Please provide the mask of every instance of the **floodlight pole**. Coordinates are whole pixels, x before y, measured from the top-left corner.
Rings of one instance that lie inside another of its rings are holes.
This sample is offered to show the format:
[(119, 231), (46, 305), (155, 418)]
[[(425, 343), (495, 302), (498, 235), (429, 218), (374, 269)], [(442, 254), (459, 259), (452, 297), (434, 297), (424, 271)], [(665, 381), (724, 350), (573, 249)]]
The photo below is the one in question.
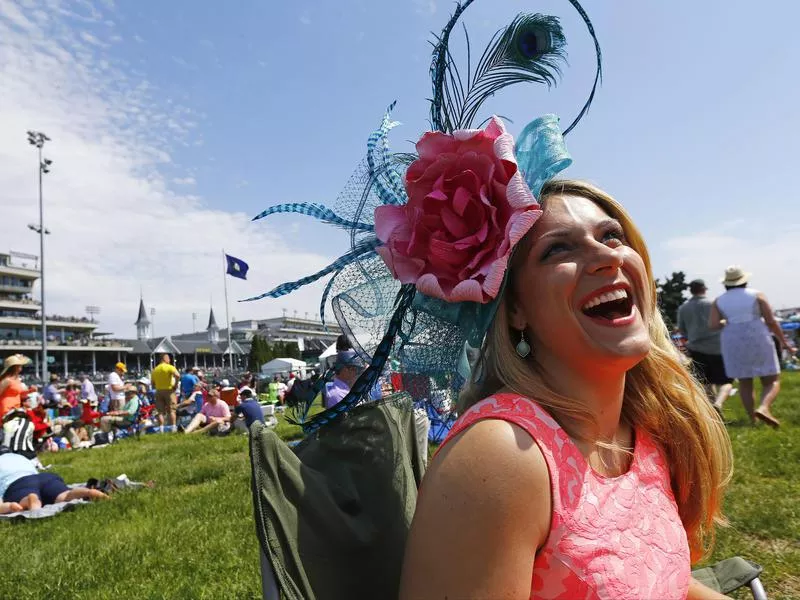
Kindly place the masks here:
[(47, 344), (46, 304), (45, 287), (45, 266), (44, 237), (46, 233), (43, 217), (43, 174), (48, 173), (52, 161), (43, 158), (42, 152), (43, 144), (51, 139), (44, 133), (35, 131), (28, 131), (28, 142), (32, 145), (36, 146), (38, 154), (38, 182), (39, 204), (39, 225), (38, 232), (40, 236), (40, 280), (41, 302), (41, 320), (42, 358), (41, 375), (43, 384), (46, 384), (48, 379)]

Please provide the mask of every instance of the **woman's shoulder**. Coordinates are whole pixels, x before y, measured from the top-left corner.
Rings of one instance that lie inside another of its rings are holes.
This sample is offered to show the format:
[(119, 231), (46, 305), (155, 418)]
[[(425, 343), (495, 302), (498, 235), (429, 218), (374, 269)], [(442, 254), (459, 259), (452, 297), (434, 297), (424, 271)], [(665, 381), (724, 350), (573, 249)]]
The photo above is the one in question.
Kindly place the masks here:
[[(545, 527), (550, 511), (550, 483), (547, 463), (542, 452), (530, 434), (517, 424), (504, 420), (488, 418), (480, 420), (463, 429), (450, 438), (434, 456), (425, 478), (423, 494), (437, 494), (462, 500), (459, 504), (467, 512), (479, 512), (480, 507), (492, 506), (489, 513), (498, 519), (534, 519), (536, 528)], [(533, 498), (539, 498), (534, 513), (529, 512)]]
[(454, 424), (450, 433), (434, 457), (432, 467), (446, 462), (446, 470), (465, 474), (467, 483), (472, 480), (478, 485), (489, 483), (502, 487), (518, 483), (520, 477), (525, 479), (525, 486), (532, 485), (549, 489), (549, 480), (546, 460), (536, 441), (536, 428), (530, 425), (538, 420), (541, 409), (530, 399), (514, 394), (495, 394), (476, 403), (465, 411)]

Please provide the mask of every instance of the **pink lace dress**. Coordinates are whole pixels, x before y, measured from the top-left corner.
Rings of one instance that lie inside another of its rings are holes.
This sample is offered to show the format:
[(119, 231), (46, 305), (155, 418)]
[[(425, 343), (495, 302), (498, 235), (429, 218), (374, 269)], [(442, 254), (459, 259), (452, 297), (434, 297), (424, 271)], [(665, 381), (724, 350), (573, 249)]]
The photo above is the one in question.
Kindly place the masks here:
[(546, 461), (550, 475), (552, 499), (551, 527), (545, 544), (533, 558), (533, 574), (530, 599), (605, 599), (636, 599), (685, 600), (690, 579), (690, 555), (687, 539), (670, 486), (669, 472), (661, 452), (644, 432), (637, 431), (633, 460), (627, 473), (613, 478), (601, 476), (592, 469), (564, 430), (534, 401), (512, 394), (498, 394), (476, 404), (458, 419), (444, 443), (469, 426), (482, 419), (500, 419), (513, 423), (528, 432), (536, 442)]

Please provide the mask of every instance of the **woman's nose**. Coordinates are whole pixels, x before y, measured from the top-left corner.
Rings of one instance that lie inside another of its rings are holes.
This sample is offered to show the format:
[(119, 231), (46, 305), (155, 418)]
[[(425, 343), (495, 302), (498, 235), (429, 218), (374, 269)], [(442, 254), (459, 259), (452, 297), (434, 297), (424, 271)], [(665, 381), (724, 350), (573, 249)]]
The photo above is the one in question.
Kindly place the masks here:
[(622, 254), (619, 248), (613, 248), (603, 243), (597, 242), (592, 245), (588, 265), (588, 269), (590, 273), (619, 270), (622, 266), (623, 262)]

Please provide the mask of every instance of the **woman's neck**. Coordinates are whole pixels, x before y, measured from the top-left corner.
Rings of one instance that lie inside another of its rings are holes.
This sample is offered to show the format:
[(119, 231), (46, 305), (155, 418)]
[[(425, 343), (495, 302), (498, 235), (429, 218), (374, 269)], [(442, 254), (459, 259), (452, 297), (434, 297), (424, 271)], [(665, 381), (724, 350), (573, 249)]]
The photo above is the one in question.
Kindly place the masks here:
[(561, 416), (565, 429), (573, 435), (590, 443), (601, 442), (613, 443), (619, 441), (621, 417), (625, 383), (625, 373), (617, 373), (594, 371), (587, 373), (561, 368), (544, 368), (544, 378), (550, 388), (561, 396), (573, 399), (592, 414), (592, 422), (587, 422), (567, 416)]

